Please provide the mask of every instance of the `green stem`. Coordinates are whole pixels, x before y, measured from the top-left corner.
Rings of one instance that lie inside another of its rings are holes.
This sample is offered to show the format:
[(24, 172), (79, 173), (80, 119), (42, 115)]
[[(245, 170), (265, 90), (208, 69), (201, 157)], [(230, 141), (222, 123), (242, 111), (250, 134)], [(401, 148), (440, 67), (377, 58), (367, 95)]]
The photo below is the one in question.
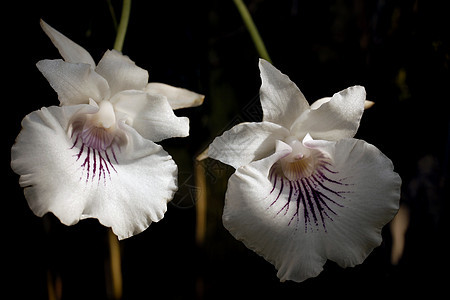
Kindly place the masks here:
[(114, 8), (112, 4), (111, 0), (106, 0), (107, 2), (108, 7), (110, 12), (113, 24), (115, 32), (117, 33), (118, 26), (116, 16), (114, 10)]
[(260, 57), (270, 62), (271, 62), (271, 60), (265, 46), (263, 41), (259, 33), (247, 8), (243, 2), (242, 0), (233, 0), (248, 30), (253, 41), (258, 52)]
[(123, 0), (123, 3), (121, 17), (117, 32), (116, 39), (114, 45), (114, 49), (121, 52), (123, 47), (125, 37), (127, 29), (129, 18), (131, 6), (131, 0)]

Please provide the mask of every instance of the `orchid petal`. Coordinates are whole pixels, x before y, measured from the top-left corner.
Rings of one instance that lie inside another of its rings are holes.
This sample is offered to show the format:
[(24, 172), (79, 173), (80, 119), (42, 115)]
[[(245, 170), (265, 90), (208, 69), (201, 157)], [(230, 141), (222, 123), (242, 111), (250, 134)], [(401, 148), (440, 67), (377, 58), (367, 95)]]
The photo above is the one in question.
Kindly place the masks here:
[(230, 177), (226, 194), (223, 221), (224, 225), (235, 238), (243, 242), (247, 247), (263, 257), (278, 269), (278, 276), (281, 281), (290, 280), (302, 281), (310, 277), (315, 277), (322, 271), (322, 267), (326, 260), (324, 252), (320, 247), (320, 238), (318, 234), (307, 236), (303, 235), (302, 229), (295, 226), (288, 226), (281, 201), (275, 201), (270, 196), (279, 192), (273, 192), (273, 186), (269, 179), (269, 171), (274, 163), (288, 154), (290, 150), (286, 149), (266, 158), (249, 164), (236, 170), (235, 174)]
[(57, 93), (61, 105), (88, 104), (90, 98), (98, 102), (109, 97), (109, 86), (105, 79), (95, 72), (90, 67), (90, 65), (83, 63), (68, 63), (59, 59), (57, 60), (42, 60), (37, 63), (38, 68), (49, 82), (52, 87)]
[(381, 229), (395, 214), (398, 208), (400, 188), (400, 178), (393, 170), (392, 162), (373, 146), (359, 140), (345, 139), (338, 142), (315, 141), (308, 137), (302, 142), (306, 147), (318, 151), (328, 158), (311, 176), (291, 181), (273, 171), (274, 164), (289, 152), (289, 148), (282, 144), (277, 148), (284, 150), (240, 168), (230, 177), (226, 197), (223, 219), (225, 226), (235, 238), (273, 264), (278, 271), (277, 275), (281, 281), (290, 280), (300, 282), (320, 274), (327, 259), (333, 260), (343, 267), (353, 266), (362, 262), (381, 241)]
[(297, 86), (286, 76), (268, 62), (260, 58), (259, 65), (262, 83), (260, 91), (260, 97), (263, 113), (263, 120), (281, 125), (289, 129), (293, 123), (301, 113), (310, 108), (309, 105), (304, 96)]
[(260, 122), (258, 123), (242, 123), (235, 126), (218, 137), (216, 137), (209, 147), (208, 156), (215, 159), (232, 166), (238, 168), (251, 162), (266, 157), (275, 151), (275, 140), (281, 140), (289, 135), (288, 130), (280, 125), (268, 122)]
[[(19, 183), (24, 189), (25, 196), (32, 211), (38, 216), (42, 216), (49, 211), (53, 212), (64, 224), (69, 225), (77, 223), (85, 205), (85, 200), (80, 193), (76, 190), (79, 177), (73, 175), (75, 171), (72, 159), (66, 159), (72, 155), (76, 155), (76, 150), (70, 151), (72, 145), (67, 135), (66, 129), (70, 118), (82, 109), (86, 110), (90, 108), (87, 104), (79, 106), (71, 106), (43, 108), (28, 115), (22, 121), (22, 130), (16, 140), (11, 152), (11, 167), (20, 177)], [(93, 106), (92, 113), (97, 109)]]
[(145, 91), (152, 93), (160, 94), (166, 96), (171, 107), (174, 110), (183, 108), (194, 107), (198, 106), (202, 104), (205, 96), (188, 90), (183, 88), (174, 87), (163, 83), (151, 82), (146, 86)]
[[(394, 167), (391, 160), (384, 155), (381, 151), (374, 146), (364, 141), (350, 138), (341, 140), (337, 142), (330, 142), (310, 140), (304, 142), (305, 146), (314, 149), (319, 149), (332, 157), (332, 168), (334, 172), (327, 173), (329, 182), (323, 184), (329, 188), (341, 186), (342, 205), (334, 206), (335, 215), (327, 228), (326, 252), (327, 258), (337, 263), (342, 267), (351, 267), (362, 263), (375, 247), (379, 246), (382, 240), (381, 233), (383, 226), (393, 219), (399, 208), (401, 177), (393, 171)], [(340, 182), (336, 186), (333, 182)]]
[(323, 104), (329, 102), (331, 99), (331, 97), (325, 97), (320, 99), (319, 99), (312, 103), (310, 107), (311, 110), (315, 110), (319, 108)]
[(90, 205), (85, 208), (82, 218), (96, 218), (104, 225), (112, 228), (113, 232), (121, 239), (127, 238), (143, 231), (152, 223), (162, 219), (167, 209), (167, 203), (171, 201), (177, 189), (177, 166), (168, 153), (160, 146), (144, 138), (131, 127), (123, 124), (123, 128), (130, 140), (125, 149), (116, 154), (117, 162), (114, 166), (118, 176), (112, 177), (111, 184), (107, 188), (99, 190), (96, 196), (91, 198)]
[(189, 135), (189, 119), (185, 117), (177, 117), (174, 113), (168, 102), (166, 97), (161, 95), (146, 93), (142, 91), (137, 91), (132, 90), (121, 92), (115, 95), (111, 100), (117, 113), (122, 114), (127, 124), (131, 126), (145, 138), (155, 142), (174, 137), (185, 137)]
[(365, 100), (364, 105), (364, 110), (366, 110), (370, 108), (374, 105), (375, 105), (375, 102), (369, 100)]
[(142, 90), (148, 84), (148, 72), (145, 70), (139, 67), (128, 57), (115, 50), (108, 50), (104, 55), (98, 64), (95, 70), (96, 72), (106, 79), (110, 87), (112, 96), (121, 91), (128, 90)]
[(92, 69), (95, 67), (95, 63), (93, 59), (89, 53), (83, 48), (69, 39), (65, 36), (53, 28), (42, 20), (41, 19), (40, 23), (43, 30), (51, 40), (57, 49), (66, 62), (73, 63), (84, 63), (90, 65)]
[(363, 86), (353, 86), (333, 95), (331, 98), (323, 98), (312, 104), (311, 109), (307, 110), (299, 116), (290, 129), (292, 133), (299, 137), (303, 137), (306, 133), (310, 133), (314, 139), (320, 139), (334, 141), (344, 138), (350, 138), (354, 136), (358, 128), (363, 113), (366, 94)]
[(11, 165), (14, 171), (20, 175), (20, 183), (24, 190), (25, 196), (31, 209), (36, 215), (41, 216), (48, 212), (53, 212), (65, 225), (72, 225), (85, 218), (96, 218), (103, 224), (112, 228), (113, 232), (121, 239), (134, 235), (146, 229), (152, 221), (159, 221), (163, 216), (167, 207), (167, 202), (171, 200), (176, 189), (176, 177), (177, 167), (171, 158), (160, 146), (142, 138), (136, 131), (124, 124), (120, 126), (127, 138), (127, 144), (102, 151), (89, 148), (84, 145), (80, 147), (74, 142), (67, 129), (73, 117), (80, 113), (94, 113), (98, 108), (88, 105), (69, 106), (43, 108), (26, 116), (22, 123), (23, 128), (12, 149), (12, 158)]

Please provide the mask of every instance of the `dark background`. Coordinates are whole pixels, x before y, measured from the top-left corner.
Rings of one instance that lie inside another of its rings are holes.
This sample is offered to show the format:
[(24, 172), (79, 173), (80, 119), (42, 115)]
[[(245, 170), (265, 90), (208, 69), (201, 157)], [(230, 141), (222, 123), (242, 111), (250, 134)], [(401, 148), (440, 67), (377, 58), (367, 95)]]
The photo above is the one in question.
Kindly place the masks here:
[[(388, 225), (383, 232), (384, 242), (360, 265), (346, 270), (329, 261), (319, 276), (301, 283), (279, 282), (274, 267), (234, 239), (222, 226), (221, 216), (227, 179), (234, 169), (211, 160), (203, 161), (202, 166), (206, 173), (207, 190), (199, 190), (194, 181), (194, 158), (220, 133), (241, 121), (260, 121), (258, 55), (232, 0), (190, 1), (134, 1), (123, 52), (150, 73), (150, 80), (187, 88), (206, 95), (204, 106), (175, 112), (180, 116), (188, 116), (191, 121), (190, 138), (166, 140), (161, 143), (179, 166), (179, 190), (162, 221), (153, 224), (143, 233), (120, 242), (123, 274), (123, 299), (203, 299), (281, 297), (330, 296), (386, 297), (440, 294), (448, 283), (448, 248), (449, 155), (450, 17), (444, 1), (335, 0), (307, 1), (245, 0), (275, 65), (295, 82), (310, 102), (356, 84), (365, 86), (368, 100), (375, 101), (375, 106), (365, 112), (357, 137), (375, 145), (393, 160), (396, 170), (403, 178), (402, 203), (409, 209), (410, 219), (404, 255), (396, 267), (390, 263), (391, 236)], [(39, 219), (29, 210), (17, 177), (9, 167), (11, 146), (20, 130), (20, 122), (25, 115), (43, 106), (58, 105), (57, 96), (35, 66), (37, 60), (59, 58), (59, 54), (39, 26), (40, 18), (88, 50), (97, 62), (114, 43), (115, 31), (106, 0), (43, 1), (14, 1), (3, 8), (3, 73), (4, 132), (9, 140), (3, 144), (4, 168), (8, 174), (4, 196), (2, 249), (7, 250), (3, 257), (3, 295), (12, 299), (48, 299), (47, 281), (58, 282), (63, 299), (110, 299), (107, 230), (95, 220), (85, 220), (72, 227), (63, 226), (52, 214)], [(195, 243), (196, 210), (195, 193), (206, 193), (208, 202), (206, 239), (201, 247)], [(116, 15), (120, 19), (121, 1), (112, 0)]]

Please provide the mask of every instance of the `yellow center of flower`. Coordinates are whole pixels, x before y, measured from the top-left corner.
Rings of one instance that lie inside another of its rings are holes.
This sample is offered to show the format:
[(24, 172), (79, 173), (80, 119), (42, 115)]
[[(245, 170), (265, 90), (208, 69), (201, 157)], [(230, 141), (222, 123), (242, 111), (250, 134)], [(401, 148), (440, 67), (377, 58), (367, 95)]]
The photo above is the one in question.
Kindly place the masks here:
[(319, 161), (319, 153), (316, 153), (316, 151), (309, 149), (304, 146), (301, 141), (294, 137), (288, 137), (285, 141), (288, 145), (292, 147), (292, 152), (287, 156), (283, 158), (279, 161), (282, 171), (285, 177), (289, 180), (298, 180), (302, 178), (309, 177), (313, 173), (316, 168)]

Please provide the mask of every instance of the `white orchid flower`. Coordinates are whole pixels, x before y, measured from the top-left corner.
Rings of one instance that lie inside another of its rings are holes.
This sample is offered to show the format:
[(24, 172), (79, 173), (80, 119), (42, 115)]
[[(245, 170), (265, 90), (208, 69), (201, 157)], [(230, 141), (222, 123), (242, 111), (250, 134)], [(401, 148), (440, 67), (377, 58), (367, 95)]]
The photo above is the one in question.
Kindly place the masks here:
[(223, 218), (224, 225), (232, 235), (274, 265), (278, 271), (277, 275), (281, 281), (290, 280), (301, 282), (320, 273), (328, 258), (343, 267), (354, 266), (363, 262), (373, 249), (381, 243), (381, 229), (397, 212), (399, 203), (401, 179), (393, 170), (393, 163), (374, 146), (361, 140), (354, 139), (364, 109), (365, 91), (362, 86), (354, 86), (335, 94), (332, 98), (322, 98), (310, 106), (299, 89), (288, 77), (264, 60), (259, 60), (262, 82), (260, 97), (263, 113), (263, 122), (239, 124), (215, 139), (209, 148), (208, 156), (235, 167), (237, 171), (230, 177), (226, 194)]
[(24, 187), (25, 196), (32, 211), (39, 216), (52, 211), (65, 225), (72, 225), (85, 218), (96, 218), (104, 225), (110, 227), (121, 240), (143, 231), (153, 222), (162, 219), (167, 208), (167, 202), (171, 200), (177, 188), (177, 167), (169, 154), (154, 142), (173, 137), (186, 137), (189, 133), (189, 119), (175, 116), (173, 109), (200, 105), (204, 96), (189, 91), (161, 84), (148, 84), (148, 73), (134, 64), (129, 58), (116, 51), (107, 51), (97, 66), (87, 51), (42, 21), (41, 25), (65, 60), (41, 60), (36, 64), (58, 95), (60, 106), (45, 107), (26, 116), (22, 123), (22, 129), (12, 149), (11, 167), (20, 177), (20, 185)]

